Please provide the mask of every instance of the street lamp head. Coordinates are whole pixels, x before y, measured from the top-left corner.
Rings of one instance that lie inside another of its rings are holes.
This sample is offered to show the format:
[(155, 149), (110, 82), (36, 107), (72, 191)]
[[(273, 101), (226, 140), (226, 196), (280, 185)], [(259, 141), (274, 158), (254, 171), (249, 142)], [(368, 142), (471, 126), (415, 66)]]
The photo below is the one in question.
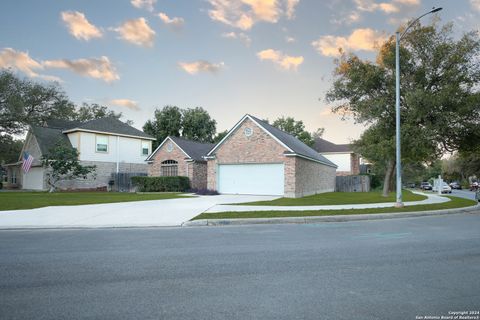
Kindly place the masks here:
[(428, 13), (434, 13), (442, 10), (443, 8), (442, 7), (436, 8), (435, 7)]

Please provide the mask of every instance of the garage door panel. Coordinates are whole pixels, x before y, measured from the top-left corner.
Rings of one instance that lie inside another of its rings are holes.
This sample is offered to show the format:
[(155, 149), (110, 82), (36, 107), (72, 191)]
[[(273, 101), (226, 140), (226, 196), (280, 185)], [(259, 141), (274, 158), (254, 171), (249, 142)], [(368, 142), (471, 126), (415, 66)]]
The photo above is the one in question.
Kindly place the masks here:
[(284, 195), (284, 164), (232, 164), (230, 165), (219, 165), (218, 170), (218, 190), (220, 193), (233, 194), (246, 194), (269, 195)]
[(23, 174), (23, 180), (22, 187), (23, 189), (34, 190), (43, 190), (44, 173), (44, 169), (43, 168), (33, 167), (35, 168), (31, 168), (28, 172)]

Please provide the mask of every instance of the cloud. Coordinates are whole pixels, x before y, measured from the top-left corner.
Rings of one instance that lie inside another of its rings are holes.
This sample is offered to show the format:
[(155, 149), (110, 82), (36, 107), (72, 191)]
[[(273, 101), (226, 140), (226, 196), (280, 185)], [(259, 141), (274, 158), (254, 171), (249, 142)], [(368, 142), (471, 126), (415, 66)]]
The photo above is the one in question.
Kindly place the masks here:
[(151, 12), (155, 11), (154, 10), (154, 6), (157, 1), (158, 0), (131, 0), (130, 3), (135, 7), (139, 9), (145, 9)]
[(76, 11), (66, 11), (61, 13), (61, 17), (68, 29), (70, 34), (74, 36), (77, 39), (85, 40), (87, 41), (93, 38), (99, 38), (103, 36), (102, 31), (94, 25), (89, 22), (83, 13)]
[(162, 12), (161, 11), (158, 15), (158, 16), (164, 24), (171, 27), (175, 29), (180, 29), (184, 24), (184, 19), (179, 17), (174, 17), (172, 18), (168, 17), (168, 15)]
[[(373, 0), (354, 0), (358, 10), (370, 12), (377, 11), (377, 10), (382, 11), (388, 14), (398, 12), (399, 10), (398, 6), (397, 6), (392, 3), (387, 3), (385, 2), (381, 3), (377, 3)], [(399, 0), (402, 1), (406, 1), (404, 0)]]
[(302, 64), (304, 60), (303, 56), (291, 56), (284, 54), (280, 51), (271, 49), (267, 49), (257, 53), (257, 57), (261, 60), (269, 60), (279, 67), (284, 70), (297, 70), (298, 66)]
[(145, 47), (152, 47), (154, 43), (155, 31), (150, 28), (145, 18), (138, 18), (125, 21), (120, 27), (112, 29), (119, 33), (121, 39), (122, 39), (133, 44)]
[(207, 0), (212, 7), (208, 12), (211, 19), (243, 30), (250, 30), (254, 24), (258, 22), (263, 22), (276, 23), (281, 16), (285, 16), (289, 19), (294, 19), (295, 9), (300, 0)]
[(29, 56), (28, 52), (17, 51), (11, 48), (4, 48), (0, 53), (0, 68), (9, 68), (20, 71), (30, 77), (35, 78), (40, 78), (45, 80), (54, 81), (61, 81), (61, 79), (54, 76), (44, 75), (37, 73), (37, 70), (43, 70), (44, 66), (39, 62), (33, 59)]
[(137, 102), (133, 100), (127, 99), (113, 99), (109, 101), (108, 104), (116, 106), (125, 107), (131, 110), (136, 111), (140, 111), (140, 108)]
[(480, 0), (470, 0), (470, 4), (472, 7), (474, 9), (478, 11), (480, 11)]
[(394, 0), (394, 2), (405, 5), (412, 6), (416, 6), (420, 5), (420, 0)]
[(356, 29), (347, 37), (329, 35), (320, 37), (318, 40), (312, 42), (313, 47), (321, 54), (325, 56), (338, 56), (339, 54), (338, 48), (341, 48), (346, 51), (352, 50), (353, 51), (361, 50), (366, 51), (374, 51), (377, 44), (383, 42), (386, 38), (384, 34), (369, 28)]
[(251, 42), (251, 38), (246, 34), (242, 32), (236, 33), (238, 32), (225, 32), (227, 33), (223, 33), (220, 35), (224, 38), (231, 39), (238, 39), (242, 41), (247, 47), (250, 46)]
[(77, 74), (84, 76), (102, 80), (108, 83), (115, 81), (120, 79), (120, 78), (115, 68), (110, 61), (107, 56), (103, 56), (99, 58), (82, 59), (72, 60), (65, 59), (55, 60), (48, 60), (43, 62), (42, 65), (47, 68), (67, 69)]
[(286, 9), (286, 13), (287, 19), (291, 20), (292, 19), (295, 17), (295, 9), (298, 4), (301, 1), (299, 0), (287, 0)]
[(296, 41), (296, 40), (295, 38), (290, 36), (286, 36), (285, 39), (286, 42), (288, 43), (292, 43)]
[(179, 62), (178, 65), (186, 72), (192, 75), (194, 75), (200, 72), (203, 72), (216, 73), (222, 69), (224, 68), (224, 63), (222, 62), (216, 64), (203, 60), (197, 60), (199, 61), (187, 62)]

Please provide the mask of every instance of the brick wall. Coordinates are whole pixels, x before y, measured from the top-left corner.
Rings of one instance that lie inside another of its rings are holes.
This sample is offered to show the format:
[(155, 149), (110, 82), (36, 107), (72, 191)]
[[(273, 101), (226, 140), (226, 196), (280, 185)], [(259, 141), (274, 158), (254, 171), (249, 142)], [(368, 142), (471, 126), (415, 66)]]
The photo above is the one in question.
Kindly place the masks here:
[(295, 157), (295, 190), (294, 194), (288, 194), (285, 196), (301, 197), (326, 192), (333, 192), (335, 188), (336, 169), (325, 165), (298, 157)]
[(351, 153), (350, 157), (351, 167), (351, 175), (356, 175), (360, 174), (360, 159), (359, 155), (355, 153)]
[(191, 172), (193, 173), (189, 174), (192, 188), (201, 189), (206, 189), (207, 187), (207, 163), (205, 162), (193, 162), (189, 168), (192, 168)]
[[(261, 128), (257, 126), (254, 122), (247, 118), (230, 136), (215, 152), (216, 159), (208, 160), (208, 189), (217, 190), (216, 179), (216, 175), (217, 165), (222, 164), (249, 163), (283, 163), (287, 160), (283, 153), (287, 150), (282, 146)], [(289, 180), (292, 175), (285, 175), (285, 189), (291, 188), (293, 181)], [(250, 137), (245, 136), (244, 131), (247, 127), (253, 129), (253, 133)]]
[(167, 151), (167, 146), (170, 142), (168, 140), (156, 153), (152, 159), (151, 158), (152, 162), (148, 166), (148, 176), (161, 176), (161, 163), (166, 160), (174, 160), (178, 162), (178, 176), (189, 176), (188, 172), (189, 164), (184, 159), (188, 156), (184, 152), (179, 149), (176, 144), (172, 143), (173, 145), (173, 150), (170, 152)]

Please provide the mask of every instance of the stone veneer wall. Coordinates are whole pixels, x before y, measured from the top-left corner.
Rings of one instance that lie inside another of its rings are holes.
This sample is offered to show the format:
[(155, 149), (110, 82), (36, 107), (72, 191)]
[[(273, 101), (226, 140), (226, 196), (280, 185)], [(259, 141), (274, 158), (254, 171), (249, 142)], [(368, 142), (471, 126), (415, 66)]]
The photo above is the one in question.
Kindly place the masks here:
[[(83, 189), (98, 188), (107, 187), (108, 183), (111, 179), (111, 174), (116, 172), (116, 162), (104, 162), (84, 161), (80, 161), (81, 165), (88, 166), (96, 165), (95, 180), (92, 175), (89, 175), (87, 179), (78, 179), (61, 181), (57, 184), (60, 189)], [(147, 164), (127, 163), (119, 163), (119, 172), (147, 173), (148, 169)]]
[[(261, 128), (257, 126), (254, 122), (247, 118), (216, 151), (215, 155), (215, 159), (208, 160), (208, 174), (207, 172), (208, 189), (217, 190), (217, 184), (216, 180), (217, 170), (217, 165), (222, 164), (251, 163), (284, 163), (287, 168), (289, 162), (283, 153), (287, 150)], [(285, 191), (295, 187), (291, 174), (287, 174), (286, 168), (285, 180)], [(253, 129), (253, 134), (249, 137), (245, 136), (244, 129), (248, 127)]]
[(293, 197), (300, 197), (327, 192), (333, 192), (335, 188), (336, 170), (334, 167), (327, 166), (320, 163), (297, 157), (295, 157), (295, 190), (294, 194), (286, 194), (286, 196)]

